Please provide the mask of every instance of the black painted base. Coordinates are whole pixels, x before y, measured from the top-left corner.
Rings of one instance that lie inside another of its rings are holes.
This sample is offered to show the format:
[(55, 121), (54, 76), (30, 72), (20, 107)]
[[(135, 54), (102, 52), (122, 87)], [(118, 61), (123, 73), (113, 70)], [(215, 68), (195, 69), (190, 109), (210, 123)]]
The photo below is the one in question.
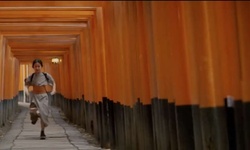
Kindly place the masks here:
[[(52, 102), (62, 108), (67, 116), (71, 120), (85, 128), (87, 132), (92, 133), (98, 140), (103, 148), (109, 148), (119, 150), (203, 150), (226, 150), (235, 149), (246, 150), (250, 149), (250, 118), (250, 103), (244, 103), (241, 101), (235, 101), (235, 105), (232, 107), (227, 107), (201, 108), (197, 105), (176, 106), (175, 103), (169, 103), (167, 99), (152, 98), (152, 105), (144, 105), (139, 101), (132, 107), (125, 106), (119, 103), (115, 103), (107, 98), (103, 98), (103, 102), (95, 103), (84, 100), (78, 101), (67, 100), (61, 97), (59, 101)], [(74, 116), (80, 112), (81, 116)]]

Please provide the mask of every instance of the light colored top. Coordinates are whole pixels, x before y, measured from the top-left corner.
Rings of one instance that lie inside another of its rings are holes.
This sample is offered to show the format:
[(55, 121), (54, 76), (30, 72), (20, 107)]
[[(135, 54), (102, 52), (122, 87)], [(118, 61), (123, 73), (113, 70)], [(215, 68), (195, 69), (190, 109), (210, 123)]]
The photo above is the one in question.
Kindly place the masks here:
[(31, 82), (31, 78), (32, 74), (30, 75), (26, 78), (25, 78), (24, 82), (25, 80), (25, 85), (32, 86), (32, 85), (39, 86), (50, 85), (52, 86), (55, 82), (53, 78), (50, 74), (45, 72), (47, 74), (48, 82), (44, 74), (42, 73), (44, 72), (40, 72), (40, 73), (37, 74), (37, 73), (34, 74)]

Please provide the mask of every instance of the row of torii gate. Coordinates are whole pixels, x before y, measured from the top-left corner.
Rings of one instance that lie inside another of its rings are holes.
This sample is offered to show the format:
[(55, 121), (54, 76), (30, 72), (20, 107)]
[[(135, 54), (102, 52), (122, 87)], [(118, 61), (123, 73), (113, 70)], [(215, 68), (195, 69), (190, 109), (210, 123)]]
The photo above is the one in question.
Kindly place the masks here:
[[(31, 63), (34, 58), (41, 58), (44, 62), (43, 71), (48, 72), (55, 78), (57, 85), (57, 93), (53, 98), (52, 104), (61, 108), (70, 120), (95, 136), (103, 147), (128, 150), (137, 149), (159, 150), (164, 149), (224, 149), (249, 149), (250, 129), (249, 114), (250, 88), (249, 36), (249, 29), (250, 3), (241, 1), (200, 1), (194, 2), (180, 1), (41, 1), (0, 1), (0, 126), (4, 126), (9, 117), (18, 109), (18, 101), (23, 101), (23, 79), (33, 71)], [(51, 61), (56, 58), (61, 60), (56, 64)], [(229, 101), (232, 105), (227, 105)]]

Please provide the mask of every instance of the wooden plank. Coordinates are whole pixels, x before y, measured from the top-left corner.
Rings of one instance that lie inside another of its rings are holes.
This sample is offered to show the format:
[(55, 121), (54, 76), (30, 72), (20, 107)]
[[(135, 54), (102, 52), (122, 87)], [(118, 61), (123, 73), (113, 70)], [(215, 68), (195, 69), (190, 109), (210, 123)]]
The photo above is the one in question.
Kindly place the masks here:
[[(92, 10), (96, 7), (101, 7), (108, 2), (104, 1), (70, 1), (71, 6), (69, 6), (69, 1), (24, 1), (20, 2), (8, 1), (0, 1), (0, 5), (4, 11), (4, 9), (8, 9), (7, 10), (14, 7), (14, 9), (19, 10), (23, 10), (28, 8), (30, 9), (34, 9), (39, 8), (40, 11), (41, 10), (55, 10), (53, 9), (64, 10), (66, 9), (71, 10)], [(44, 6), (40, 8), (37, 6)], [(17, 6), (19, 7), (16, 7)]]
[(63, 10), (20, 10), (22, 11), (14, 10), (1, 10), (0, 14), (0, 18), (51, 18), (49, 17), (56, 18), (79, 18), (86, 19), (86, 16), (92, 16), (96, 13), (93, 11), (79, 11), (73, 10), (69, 11)]

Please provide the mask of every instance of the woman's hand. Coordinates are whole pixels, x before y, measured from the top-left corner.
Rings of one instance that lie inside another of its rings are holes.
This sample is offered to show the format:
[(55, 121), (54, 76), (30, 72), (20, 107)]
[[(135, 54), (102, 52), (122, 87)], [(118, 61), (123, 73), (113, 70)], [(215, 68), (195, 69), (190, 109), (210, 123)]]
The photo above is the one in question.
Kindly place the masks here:
[(53, 95), (57, 92), (54, 90), (51, 92), (49, 93), (52, 95)]

